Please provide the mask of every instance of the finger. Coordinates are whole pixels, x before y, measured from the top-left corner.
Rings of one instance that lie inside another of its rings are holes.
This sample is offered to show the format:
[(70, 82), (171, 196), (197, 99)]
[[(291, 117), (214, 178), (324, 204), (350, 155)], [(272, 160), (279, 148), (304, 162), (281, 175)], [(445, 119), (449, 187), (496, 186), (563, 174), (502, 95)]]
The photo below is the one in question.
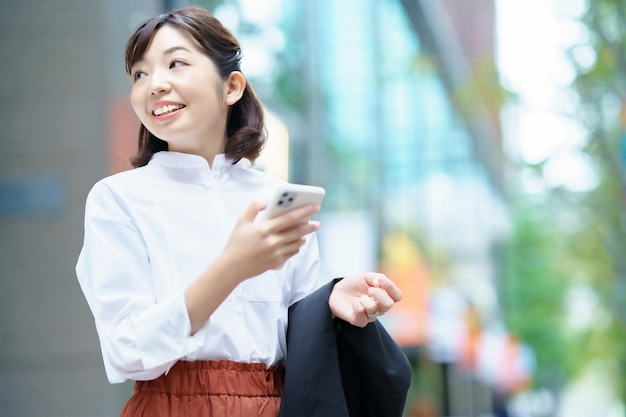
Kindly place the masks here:
[(350, 318), (348, 322), (354, 325), (362, 328), (366, 326), (371, 320), (362, 304), (360, 299), (353, 298), (351, 303), (352, 305), (352, 313), (350, 314)]
[(370, 287), (368, 291), (370, 297), (374, 299), (377, 304), (379, 313), (382, 314), (386, 313), (388, 310), (392, 308), (395, 302), (389, 295), (386, 291), (380, 288)]
[(320, 206), (312, 204), (310, 205), (306, 205), (289, 211), (273, 219), (269, 220), (271, 230), (282, 230), (291, 226), (299, 223), (306, 222), (309, 218), (320, 210)]
[(319, 230), (320, 223), (316, 221), (311, 221), (311, 222), (296, 224), (298, 225), (291, 226), (283, 231), (283, 238), (289, 242), (298, 240), (309, 234)]
[(402, 291), (390, 280), (386, 279), (384, 284), (380, 287), (383, 289), (387, 292), (392, 299), (396, 302), (400, 301), (402, 299), (403, 295)]
[(299, 253), (300, 249), (306, 242), (307, 241), (303, 238), (296, 241), (288, 243), (289, 244), (284, 245), (281, 251), (282, 255), (286, 257), (287, 258), (289, 258)]
[(362, 295), (359, 299), (361, 305), (363, 306), (364, 312), (368, 317), (374, 315), (379, 312), (378, 311), (378, 306), (375, 300), (371, 297), (367, 295)]
[(267, 202), (263, 201), (253, 201), (245, 210), (241, 217), (242, 220), (253, 222), (259, 211), (263, 210), (267, 207)]
[[(371, 278), (372, 286), (381, 288), (386, 291), (389, 296), (396, 302), (400, 301), (403, 295), (401, 290), (395, 285), (395, 283), (388, 278), (383, 274), (375, 273), (371, 273), (372, 277)], [(367, 275), (371, 275), (367, 273), (366, 278), (367, 280)]]
[(381, 273), (371, 272), (369, 272), (364, 274), (365, 279), (369, 286), (378, 287), (380, 287), (381, 283), (384, 279), (387, 279), (385, 275)]
[(303, 246), (306, 242), (306, 235), (316, 231), (319, 227), (319, 223), (313, 222), (310, 224), (305, 224), (299, 225), (281, 232), (275, 232), (272, 236), (272, 246), (283, 254), (287, 253), (291, 256), (299, 251), (299, 248)]

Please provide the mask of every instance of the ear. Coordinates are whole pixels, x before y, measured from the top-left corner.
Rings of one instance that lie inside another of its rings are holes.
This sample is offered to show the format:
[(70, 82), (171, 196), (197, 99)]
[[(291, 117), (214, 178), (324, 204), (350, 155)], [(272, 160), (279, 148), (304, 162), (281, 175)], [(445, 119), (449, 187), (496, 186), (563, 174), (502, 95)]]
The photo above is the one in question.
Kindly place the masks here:
[(230, 72), (230, 74), (226, 83), (226, 89), (225, 102), (229, 105), (233, 105), (240, 100), (242, 96), (246, 86), (247, 82), (245, 78), (241, 72), (237, 71)]

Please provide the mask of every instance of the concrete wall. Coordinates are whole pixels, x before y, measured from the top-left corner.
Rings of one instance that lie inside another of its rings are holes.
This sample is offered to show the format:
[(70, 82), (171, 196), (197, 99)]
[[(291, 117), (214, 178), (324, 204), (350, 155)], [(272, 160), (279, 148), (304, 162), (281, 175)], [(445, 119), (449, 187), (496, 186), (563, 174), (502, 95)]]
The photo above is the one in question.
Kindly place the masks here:
[(0, 416), (91, 417), (117, 415), (130, 392), (130, 384), (112, 386), (106, 381), (92, 318), (75, 277), (74, 266), (82, 243), (84, 199), (92, 184), (108, 173), (108, 144), (112, 123), (110, 102), (125, 93), (130, 85), (123, 68), (123, 45), (131, 30), (140, 20), (161, 10), (162, 1), (82, 0), (26, 0), (0, 2), (0, 184)]

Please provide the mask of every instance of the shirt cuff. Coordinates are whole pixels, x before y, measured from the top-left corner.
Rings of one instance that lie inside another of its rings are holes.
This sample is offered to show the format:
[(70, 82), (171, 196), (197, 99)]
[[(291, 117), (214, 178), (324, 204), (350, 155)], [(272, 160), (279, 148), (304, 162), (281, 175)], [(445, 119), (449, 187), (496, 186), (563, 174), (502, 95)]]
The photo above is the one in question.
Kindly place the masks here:
[(191, 336), (191, 325), (183, 293), (182, 291), (160, 301), (153, 307), (132, 318), (132, 324), (135, 334), (137, 347), (144, 369), (153, 368), (194, 353), (202, 346), (204, 338), (200, 331)]

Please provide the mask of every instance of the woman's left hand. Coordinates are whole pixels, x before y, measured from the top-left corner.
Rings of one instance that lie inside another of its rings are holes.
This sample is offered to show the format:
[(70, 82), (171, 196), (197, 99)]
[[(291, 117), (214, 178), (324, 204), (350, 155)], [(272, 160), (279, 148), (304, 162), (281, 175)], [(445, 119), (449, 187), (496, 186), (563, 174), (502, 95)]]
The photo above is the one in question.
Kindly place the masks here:
[(402, 293), (396, 285), (384, 275), (379, 273), (366, 273), (364, 274), (345, 278), (335, 284), (329, 298), (329, 306), (333, 317), (338, 317), (358, 327), (364, 327), (369, 323), (375, 321), (377, 317), (386, 313), (397, 302), (402, 298)]

